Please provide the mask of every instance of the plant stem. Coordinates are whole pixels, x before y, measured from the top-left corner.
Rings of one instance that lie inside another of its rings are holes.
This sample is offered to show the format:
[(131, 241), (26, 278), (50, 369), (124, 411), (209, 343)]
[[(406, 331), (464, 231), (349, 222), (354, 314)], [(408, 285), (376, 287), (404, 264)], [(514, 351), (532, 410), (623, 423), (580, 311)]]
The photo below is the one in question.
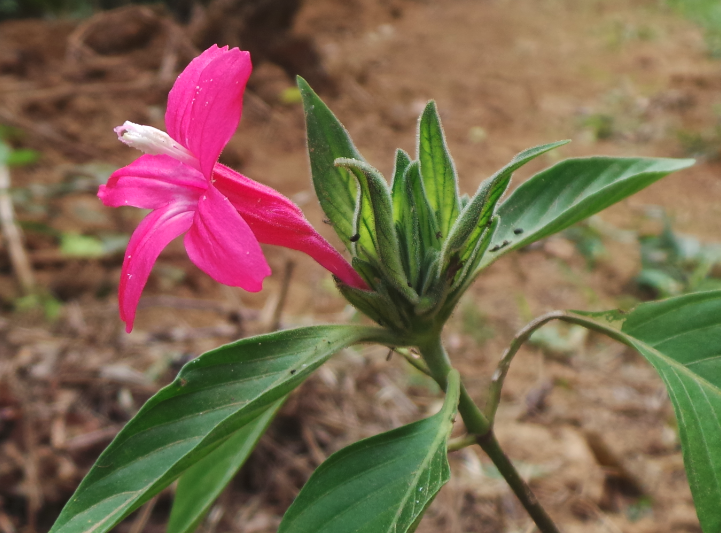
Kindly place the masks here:
[[(461, 382), (461, 389), (458, 410), (469, 433), (475, 436), (475, 440), (491, 459), (536, 524), (541, 533), (559, 533), (559, 531), (533, 494), (530, 488), (521, 477), (501, 448), (493, 433), (491, 423), (472, 400), (465, 386)], [(439, 335), (432, 335), (418, 346), (432, 376), (444, 391), (447, 385), (447, 376), (452, 367)], [(546, 319), (559, 318), (555, 316)]]
[[(439, 335), (435, 335), (426, 342), (418, 346), (419, 349), (428, 367), (430, 374), (444, 391), (447, 385), (446, 380), (448, 374), (452, 368), (449, 358), (443, 346)], [(469, 433), (477, 435), (482, 435), (487, 433), (492, 428), (485, 416), (472, 400), (465, 386), (461, 383), (460, 399), (458, 409)]]
[(614, 328), (576, 314), (572, 314), (566, 311), (552, 311), (536, 318), (518, 332), (500, 360), (492, 377), (489, 389), (489, 396), (483, 413), (492, 427), (500, 400), (502, 388), (512, 360), (522, 345), (529, 339), (533, 332), (552, 320), (558, 320), (572, 324), (579, 325), (607, 336), (633, 348), (626, 337)]
[(486, 434), (477, 437), (476, 441), (491, 459), (498, 470), (507, 482), (533, 520), (541, 533), (560, 533), (560, 531), (540, 504), (528, 485), (521, 477), (501, 448), (492, 430)]
[(450, 452), (457, 451), (477, 443), (477, 437), (474, 435), (468, 434), (463, 436), (449, 440), (447, 446), (447, 451)]
[(508, 348), (502, 356), (492, 377), (488, 393), (488, 399), (484, 409), (484, 413), (492, 426), (500, 401), (502, 388), (511, 363), (514, 357), (522, 345), (526, 342), (533, 332), (551, 320), (565, 317), (566, 313), (562, 311), (554, 311), (543, 315), (533, 320), (517, 333)]

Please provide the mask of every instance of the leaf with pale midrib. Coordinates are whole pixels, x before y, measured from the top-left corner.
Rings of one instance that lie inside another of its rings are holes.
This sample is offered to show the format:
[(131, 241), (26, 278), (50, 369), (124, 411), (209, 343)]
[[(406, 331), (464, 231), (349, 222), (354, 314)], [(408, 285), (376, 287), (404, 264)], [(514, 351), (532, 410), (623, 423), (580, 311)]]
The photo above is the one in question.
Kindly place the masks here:
[(191, 466), (215, 450), (236, 432), (259, 416), (262, 412), (297, 386), (334, 353), (356, 342), (373, 341), (393, 345), (402, 344), (384, 329), (356, 326), (315, 326), (279, 332), (241, 340), (211, 351), (185, 365), (174, 382), (160, 391), (147, 402), (102, 454), (65, 507), (51, 531), (55, 533), (104, 533), (130, 513), (164, 488)]
[(237, 431), (216, 449), (184, 472), (180, 478), (176, 489), (170, 516), (168, 522), (167, 533), (192, 533), (204, 517), (215, 500), (235, 475), (253, 450), (258, 440), (265, 431), (285, 399), (284, 397), (273, 404), (254, 420)]
[(502, 255), (560, 231), (632, 195), (670, 173), (691, 166), (695, 160), (685, 159), (592, 157), (565, 160), (535, 175), (519, 186), (500, 206), (497, 212), (501, 220), (492, 245), (501, 247), (494, 252), (489, 251), (484, 255), (479, 268), (485, 267)]
[(665, 383), (677, 417), (687, 475), (704, 533), (718, 533), (721, 529), (721, 437), (721, 290), (687, 295), (662, 301), (642, 304), (629, 313), (577, 313), (583, 317), (590, 317), (606, 327), (611, 326), (618, 330), (617, 338), (640, 352), (657, 370)]
[(454, 369), (449, 375), (447, 396), (440, 412), (434, 416), (358, 442), (334, 454), (314, 472), (284, 517), (277, 533), (401, 533), (412, 532), (418, 524), (418, 520), (440, 489), (451, 478), (447, 457), (447, 439), (451, 432), (459, 398), (459, 374)]

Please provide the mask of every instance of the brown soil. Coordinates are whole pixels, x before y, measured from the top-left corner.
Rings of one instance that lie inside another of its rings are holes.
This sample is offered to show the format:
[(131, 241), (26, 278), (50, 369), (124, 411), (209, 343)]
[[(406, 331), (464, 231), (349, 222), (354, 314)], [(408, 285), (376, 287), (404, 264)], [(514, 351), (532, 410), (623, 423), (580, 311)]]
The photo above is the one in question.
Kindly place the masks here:
[[(170, 379), (184, 361), (224, 342), (270, 328), (288, 261), (295, 263), (282, 327), (349, 320), (353, 316), (322, 269), (294, 252), (267, 247), (267, 257), (275, 272), (259, 295), (219, 287), (190, 263), (179, 243), (171, 245), (155, 266), (132, 334), (126, 336), (117, 316), (115, 293), (122, 255), (77, 260), (59, 253), (57, 232), (98, 235), (131, 233), (141, 213), (104, 208), (93, 196), (99, 181), (138, 155), (117, 141), (111, 129), (126, 120), (162, 127), (165, 97), (175, 75), (194, 53), (185, 31), (160, 13), (148, 12), (106, 49), (101, 34), (78, 31), (78, 22), (27, 20), (0, 24), (0, 122), (24, 130), (12, 143), (42, 151), (38, 164), (12, 170), (16, 204), (38, 285), (63, 302), (59, 319), (47, 321), (41, 308), (11, 312), (21, 294), (4, 248), (0, 248), (0, 511), (0, 533), (46, 531), (88, 467), (121, 426), (151, 394)], [(653, 0), (458, 0), (443, 2), (412, 0), (306, 0), (292, 30), (323, 61), (319, 79), (328, 81), (326, 98), (368, 160), (389, 175), (396, 146), (413, 151), (416, 117), (429, 97), (437, 100), (465, 192), (473, 193), (479, 182), (524, 148), (566, 137), (575, 141), (518, 173), (517, 182), (559, 158), (593, 154), (685, 157), (678, 133), (696, 140), (702, 154), (715, 155), (721, 66), (706, 58), (702, 32)], [(661, 382), (643, 359), (620, 346), (591, 335), (577, 338), (564, 353), (524, 347), (510, 373), (498, 422), (498, 435), (545, 506), (565, 532), (700, 532), (685, 477), (672, 410)], [(271, 532), (308, 475), (327, 455), (353, 441), (417, 419), (438, 406), (437, 390), (396, 358), (386, 363), (384, 349), (368, 347), (342, 352), (295, 393), (239, 477), (222, 496), (204, 524), (205, 531)], [(488, 269), (465, 298), (449, 326), (446, 341), (474, 396), (481, 398), (497, 358), (515, 331), (535, 315), (558, 308), (606, 309), (627, 302), (639, 259), (635, 243), (608, 241), (610, 254), (591, 271), (566, 239), (554, 237), (536, 249), (508, 257)], [(256, 65), (241, 127), (222, 157), (224, 162), (294, 198), (317, 228), (336, 244), (311, 193), (301, 107), (281, 102), (280, 94), (292, 85), (287, 65), (276, 59)], [(469, 448), (451, 455), (454, 476), (432, 505), (419, 532), (532, 532), (529, 518), (480, 452)], [(664, 206), (678, 230), (711, 241), (721, 234), (719, 165), (709, 156), (692, 169), (666, 179), (601, 215), (603, 220), (624, 229), (648, 231), (658, 227), (646, 214), (649, 206)], [(144, 530), (162, 531), (171, 499), (169, 491), (160, 497)], [(611, 116), (613, 127), (607, 135), (589, 125), (599, 115)], [(138, 518), (131, 517), (119, 529), (137, 532)]]

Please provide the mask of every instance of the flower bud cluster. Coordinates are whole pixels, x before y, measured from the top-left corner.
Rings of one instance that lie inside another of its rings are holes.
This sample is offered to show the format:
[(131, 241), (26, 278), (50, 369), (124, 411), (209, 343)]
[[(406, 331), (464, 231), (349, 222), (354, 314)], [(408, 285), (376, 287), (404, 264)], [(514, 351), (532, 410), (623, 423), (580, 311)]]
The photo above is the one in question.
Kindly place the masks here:
[(305, 109), (309, 151), (314, 184), (320, 203), (330, 222), (351, 253), (353, 266), (371, 290), (353, 288), (339, 281), (338, 285), (345, 298), (362, 312), (380, 324), (398, 332), (415, 336), (439, 331), (465, 291), (479, 272), (484, 255), (498, 252), (504, 245), (491, 242), (499, 222), (495, 207), (508, 186), (513, 172), (528, 161), (564, 143), (552, 143), (521, 152), (507, 165), (482, 183), (473, 198), (459, 196), (457, 172), (449, 151), (435, 102), (429, 102), (419, 119), (416, 156), (413, 160), (406, 152), (398, 149), (390, 187), (378, 170), (368, 164), (358, 152), (344, 127), (303, 80), (298, 79)]

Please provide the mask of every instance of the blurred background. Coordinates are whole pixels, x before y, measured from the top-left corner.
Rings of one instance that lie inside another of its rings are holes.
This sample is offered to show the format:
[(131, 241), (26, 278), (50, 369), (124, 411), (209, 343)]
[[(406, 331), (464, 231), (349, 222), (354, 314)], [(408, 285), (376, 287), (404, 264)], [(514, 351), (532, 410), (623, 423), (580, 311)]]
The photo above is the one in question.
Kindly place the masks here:
[[(365, 158), (389, 176), (396, 146), (414, 152), (416, 118), (429, 98), (436, 98), (464, 191), (472, 194), (480, 182), (524, 148), (565, 138), (575, 141), (519, 171), (515, 184), (561, 158), (590, 155), (696, 157), (698, 165), (658, 183), (597, 217), (491, 265), (467, 294), (447, 328), (447, 343), (473, 394), (480, 399), (497, 360), (514, 332), (530, 319), (548, 310), (627, 308), (640, 301), (721, 286), (721, 163), (721, 3), (709, 0), (189, 0), (133, 4), (120, 0), (0, 0), (0, 208), (5, 237), (0, 243), (0, 533), (46, 532), (86, 471), (126, 421), (192, 357), (241, 336), (301, 325), (362, 320), (337, 294), (329, 274), (297, 252), (265, 247), (274, 274), (257, 295), (218, 285), (190, 263), (180, 242), (173, 243), (158, 260), (145, 290), (133, 333), (127, 335), (118, 317), (116, 291), (124, 248), (143, 211), (105, 208), (94, 194), (112, 171), (140, 155), (119, 142), (111, 129), (127, 120), (162, 128), (167, 92), (183, 67), (212, 42), (250, 50), (254, 63), (240, 128), (222, 155), (223, 163), (290, 196), (330, 241), (341, 246), (325, 223), (313, 194), (305, 148), (303, 114), (293, 76), (302, 74), (346, 125)], [(700, 532), (684, 473), (674, 415), (662, 384), (648, 364), (629, 349), (571, 327), (548, 325), (521, 351), (507, 382), (498, 422), (499, 437), (554, 518), (566, 532)], [(313, 469), (331, 453), (352, 442), (425, 416), (440, 406), (436, 385), (378, 347), (360, 347), (340, 353), (294, 393), (252, 457), (200, 526), (204, 532), (274, 533), (283, 513)], [(533, 532), (530, 520), (480, 449), (451, 453), (454, 476), (432, 505), (419, 532)], [(170, 488), (117, 528), (124, 533), (162, 532), (173, 497)]]

